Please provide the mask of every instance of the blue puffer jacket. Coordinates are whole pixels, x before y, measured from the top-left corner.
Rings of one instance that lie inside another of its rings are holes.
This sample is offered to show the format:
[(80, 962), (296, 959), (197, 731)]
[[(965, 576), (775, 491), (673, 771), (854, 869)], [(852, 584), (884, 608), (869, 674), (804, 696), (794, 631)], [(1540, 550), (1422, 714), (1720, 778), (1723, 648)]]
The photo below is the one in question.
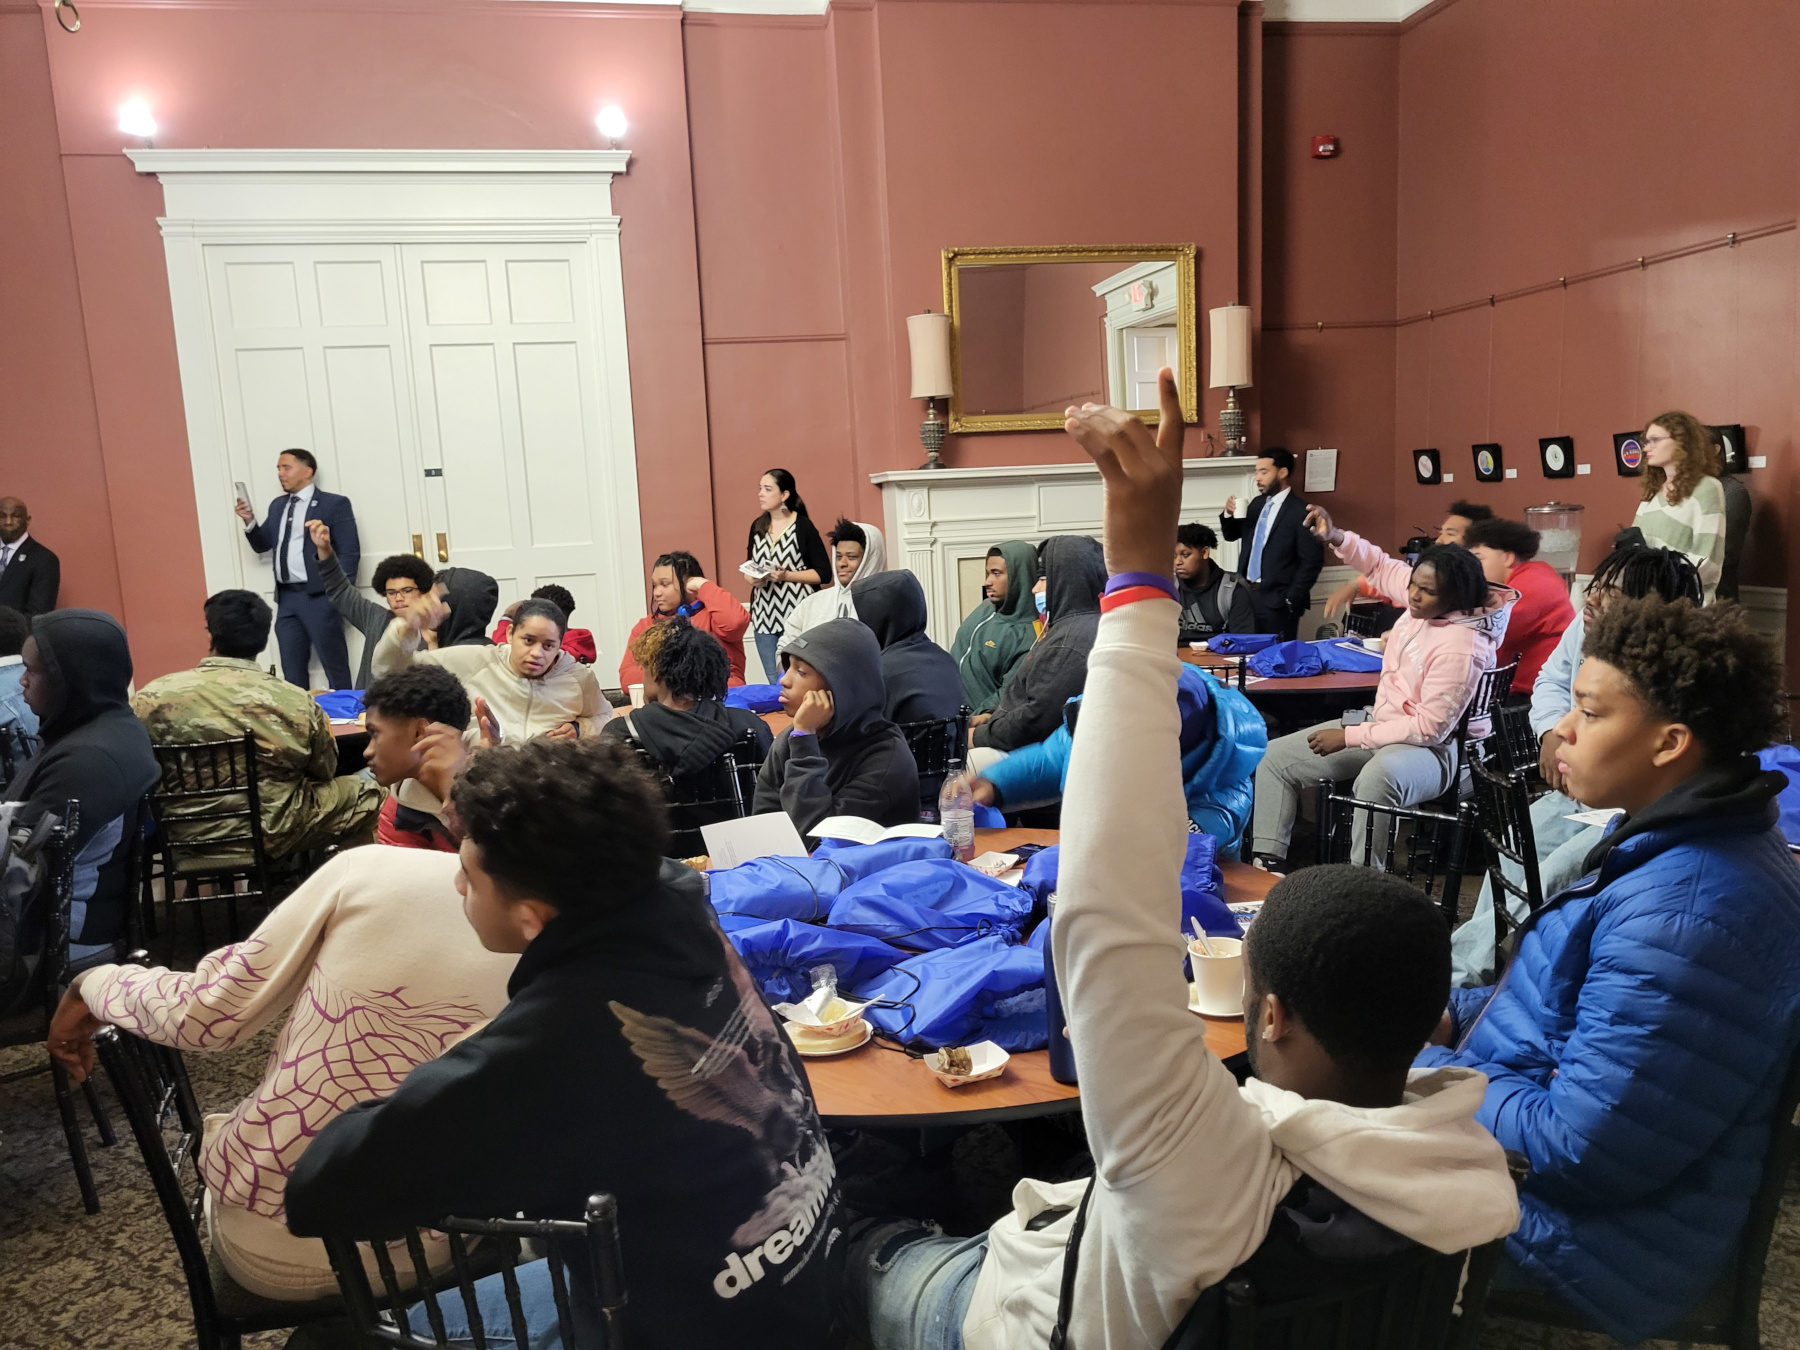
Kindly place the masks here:
[(1526, 1155), (1532, 1171), (1521, 1193), (1522, 1220), (1506, 1249), (1525, 1270), (1607, 1332), (1627, 1343), (1653, 1336), (1699, 1301), (1726, 1267), (1735, 1249), (1770, 1141), (1774, 1103), (1800, 1035), (1800, 870), (1776, 829), (1773, 799), (1785, 781), (1749, 760), (1735, 767), (1702, 771), (1614, 830), (1590, 857), (1590, 874), (1549, 901), (1522, 931), (1515, 958), (1497, 987), (1452, 993), (1460, 1043), (1455, 1052), (1428, 1047), (1419, 1064), (1455, 1063), (1481, 1069), (1490, 1079), (1480, 1119), (1504, 1146)]
[[(1196, 666), (1183, 665), (1176, 693), (1182, 713), (1182, 774), (1189, 815), (1201, 831), (1215, 838), (1222, 849), (1235, 853), (1250, 815), (1255, 771), (1267, 749), (1267, 725), (1244, 694), (1223, 685)], [(1080, 699), (1079, 695), (1067, 702), (1063, 724), (1043, 741), (1020, 747), (982, 773), (999, 791), (1001, 804), (1060, 797), (1072, 747), (1072, 730)]]

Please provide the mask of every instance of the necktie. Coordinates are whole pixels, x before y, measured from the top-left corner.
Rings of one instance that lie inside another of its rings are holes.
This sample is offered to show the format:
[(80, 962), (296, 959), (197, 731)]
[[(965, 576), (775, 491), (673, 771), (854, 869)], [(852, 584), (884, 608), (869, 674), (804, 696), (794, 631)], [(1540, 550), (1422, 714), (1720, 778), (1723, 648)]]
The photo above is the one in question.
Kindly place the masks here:
[(278, 555), (278, 582), (291, 583), (293, 579), (289, 565), (289, 549), (291, 544), (293, 519), (297, 502), (297, 496), (289, 495), (287, 502)]
[(1274, 509), (1273, 500), (1266, 500), (1257, 522), (1245, 575), (1250, 582), (1261, 582), (1262, 555)]
[(0, 574), (4, 573), (17, 546), (15, 545), (0, 544)]

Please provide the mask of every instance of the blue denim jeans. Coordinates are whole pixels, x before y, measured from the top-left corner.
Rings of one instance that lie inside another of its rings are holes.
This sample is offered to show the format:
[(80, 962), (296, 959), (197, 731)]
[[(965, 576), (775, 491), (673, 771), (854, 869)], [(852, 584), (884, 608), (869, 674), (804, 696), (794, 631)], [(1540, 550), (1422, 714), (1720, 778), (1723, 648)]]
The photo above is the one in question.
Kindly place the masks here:
[(754, 637), (761, 664), (764, 670), (767, 683), (779, 683), (781, 676), (778, 649), (783, 636), (779, 633), (770, 633), (756, 632)]
[(843, 1294), (846, 1317), (853, 1334), (862, 1337), (873, 1350), (963, 1350), (962, 1326), (988, 1245), (987, 1232), (966, 1239), (943, 1236), (935, 1226), (902, 1219), (866, 1221), (852, 1229), (847, 1257)]
[[(503, 1277), (495, 1273), (476, 1282), (475, 1291), (487, 1345), (493, 1350), (561, 1350), (561, 1338), (547, 1262), (541, 1260), (519, 1265), (515, 1272), (529, 1335), (527, 1347), (517, 1346), (510, 1313), (506, 1304)], [(473, 1345), (465, 1304), (454, 1287), (437, 1296), (449, 1341), (455, 1345)], [(414, 1304), (407, 1310), (415, 1334), (431, 1337), (423, 1304)]]

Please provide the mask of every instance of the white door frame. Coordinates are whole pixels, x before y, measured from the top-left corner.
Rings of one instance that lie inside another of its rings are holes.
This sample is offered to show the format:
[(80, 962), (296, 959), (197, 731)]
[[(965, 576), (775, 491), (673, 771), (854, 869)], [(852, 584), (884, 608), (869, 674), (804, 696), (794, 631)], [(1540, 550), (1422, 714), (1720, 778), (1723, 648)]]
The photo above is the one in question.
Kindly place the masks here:
[(599, 579), (607, 628), (596, 635), (603, 652), (623, 652), (630, 622), (642, 612), (645, 583), (618, 219), (612, 212), (610, 180), (627, 169), (630, 151), (147, 149), (126, 151), (138, 172), (157, 175), (163, 186), (166, 215), (161, 217), (207, 591), (244, 586), (247, 545), (231, 508), (231, 474), (203, 250), (206, 244), (524, 242), (574, 243), (586, 247), (598, 358), (586, 375), (599, 389), (607, 445), (596, 495), (610, 507), (613, 554)]

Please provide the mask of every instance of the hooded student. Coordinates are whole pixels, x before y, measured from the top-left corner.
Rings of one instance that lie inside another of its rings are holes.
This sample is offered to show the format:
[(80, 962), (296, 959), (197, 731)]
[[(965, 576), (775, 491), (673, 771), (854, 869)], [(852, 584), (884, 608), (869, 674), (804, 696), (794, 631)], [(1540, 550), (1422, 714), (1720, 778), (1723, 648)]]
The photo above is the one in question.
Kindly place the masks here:
[(833, 618), (855, 618), (856, 612), (850, 589), (865, 579), (884, 572), (887, 567), (884, 536), (875, 525), (840, 518), (827, 537), (831, 545), (834, 568), (834, 584), (806, 596), (791, 611), (784, 625), (782, 638), (790, 639)]
[(758, 776), (752, 814), (785, 811), (803, 836), (829, 815), (863, 816), (885, 826), (917, 822), (920, 810), (918, 769), (904, 737), (884, 713), (886, 697), (877, 641), (869, 629), (854, 619), (833, 619), (780, 646), (785, 668), (781, 684), (783, 706), (794, 722), (776, 738)]
[(470, 568), (444, 568), (437, 573), (437, 583), (444, 587), (444, 603), (449, 606), (449, 614), (438, 626), (435, 636), (435, 650), (456, 646), (493, 646), (486, 633), (499, 600), (499, 586), (495, 578)]
[(975, 725), (972, 746), (1003, 753), (1045, 739), (1061, 724), (1065, 702), (1084, 691), (1088, 655), (1094, 643), (1100, 614), (1099, 598), (1107, 579), (1101, 543), (1087, 536), (1064, 535), (1048, 538), (1042, 546), (1043, 606), (1048, 626), (1044, 636), (1013, 672), (988, 720)]
[(881, 648), (880, 662), (887, 693), (885, 714), (896, 723), (955, 719), (963, 708), (963, 685), (956, 661), (924, 633), (928, 610), (922, 586), (914, 573), (905, 569), (882, 573), (852, 586), (856, 615), (874, 634)]
[(124, 933), (125, 908), (134, 879), (127, 875), (131, 829), (135, 827), (137, 804), (161, 776), (148, 734), (131, 710), (127, 695), (133, 669), (125, 633), (113, 616), (95, 610), (64, 609), (37, 616), (22, 653), (26, 674), (26, 699), (39, 718), (42, 749), (9, 784), (3, 800), (23, 802), (16, 820), (28, 824), (47, 812), (61, 817), (70, 798), (79, 803), (71, 926), (73, 959), (79, 963), (117, 942)]
[(631, 655), (640, 668), (646, 703), (606, 722), (601, 734), (624, 738), (641, 748), (670, 774), (678, 778), (701, 772), (747, 736), (756, 740), (759, 755), (767, 752), (771, 739), (768, 725), (753, 712), (724, 705), (731, 668), (725, 648), (712, 634), (693, 627), (686, 617), (676, 617), (649, 628), (632, 644)]
[(1038, 553), (1032, 543), (1009, 541), (988, 550), (983, 601), (964, 620), (954, 639), (951, 654), (958, 664), (967, 705), (977, 714), (992, 711), (1010, 674), (1037, 641), (1037, 612), (1031, 596), (1038, 579)]

